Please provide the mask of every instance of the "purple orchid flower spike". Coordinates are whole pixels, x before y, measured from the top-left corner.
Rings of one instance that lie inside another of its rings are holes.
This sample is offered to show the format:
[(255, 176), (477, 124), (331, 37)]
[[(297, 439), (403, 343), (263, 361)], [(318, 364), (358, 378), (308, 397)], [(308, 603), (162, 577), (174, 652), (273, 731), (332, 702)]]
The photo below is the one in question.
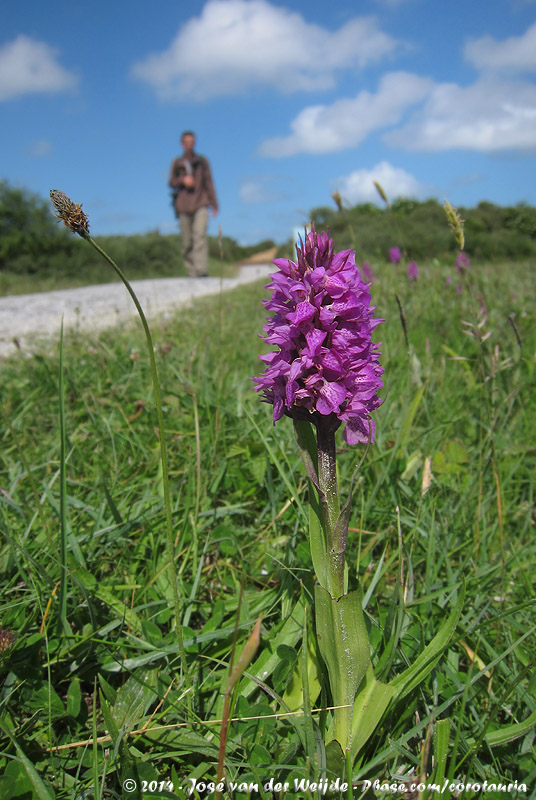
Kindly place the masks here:
[(297, 261), (274, 259), (279, 271), (271, 275), (272, 298), (264, 302), (266, 309), (274, 314), (266, 320), (264, 340), (279, 349), (259, 358), (267, 365), (264, 373), (254, 380), (265, 401), (273, 404), (274, 423), (285, 414), (296, 419), (306, 419), (316, 424), (345, 424), (344, 439), (350, 444), (374, 441), (374, 425), (369, 415), (382, 403), (376, 392), (383, 386), (378, 346), (372, 343), (372, 331), (382, 320), (374, 317), (368, 285), (362, 279), (352, 250), (334, 253), (333, 242), (324, 231), (319, 236), (313, 228), (297, 248)]
[(401, 258), (401, 250), (398, 246), (390, 248), (389, 253), (389, 258), (390, 262), (396, 264), (400, 262)]
[(411, 261), (408, 266), (407, 273), (408, 279), (411, 281), (416, 281), (419, 274), (418, 265), (416, 261)]

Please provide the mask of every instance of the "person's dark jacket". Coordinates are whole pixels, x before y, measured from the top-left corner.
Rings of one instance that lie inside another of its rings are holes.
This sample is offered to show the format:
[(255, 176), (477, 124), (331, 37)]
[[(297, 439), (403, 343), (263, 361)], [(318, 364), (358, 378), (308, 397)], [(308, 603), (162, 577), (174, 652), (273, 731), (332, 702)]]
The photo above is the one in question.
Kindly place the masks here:
[[(204, 206), (210, 206), (217, 212), (218, 205), (209, 163), (205, 157), (194, 153), (192, 159), (187, 159), (183, 156), (175, 159), (171, 166), (169, 185), (175, 194), (173, 205), (177, 215), (182, 212), (191, 213)], [(194, 178), (194, 187), (184, 186), (183, 179), (187, 174), (192, 174)]]

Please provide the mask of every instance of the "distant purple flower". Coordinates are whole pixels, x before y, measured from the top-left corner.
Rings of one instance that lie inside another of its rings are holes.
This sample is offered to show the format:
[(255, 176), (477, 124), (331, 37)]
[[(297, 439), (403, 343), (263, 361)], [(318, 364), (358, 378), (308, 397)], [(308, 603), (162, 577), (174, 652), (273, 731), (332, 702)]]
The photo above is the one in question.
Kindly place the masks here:
[(254, 379), (256, 391), (263, 393), (265, 401), (273, 404), (274, 423), (285, 414), (296, 419), (306, 419), (318, 425), (323, 418), (330, 417), (337, 425), (345, 421), (344, 439), (350, 444), (374, 440), (374, 425), (369, 415), (382, 403), (376, 392), (383, 384), (381, 378), (383, 370), (378, 361), (379, 351), (372, 342), (372, 331), (383, 320), (374, 318), (368, 286), (361, 278), (355, 262), (355, 253), (350, 250), (333, 253), (333, 242), (326, 233), (318, 235), (313, 228), (297, 251), (297, 263), (283, 258), (273, 260), (279, 271), (271, 275), (272, 281), (267, 287), (273, 290), (272, 297), (263, 304), (274, 315), (267, 318), (264, 340), (279, 349), (259, 358), (267, 365), (263, 375)]
[(462, 294), (463, 290), (463, 288), (462, 284), (457, 284), (455, 288), (456, 288), (456, 292), (459, 294)]
[(371, 284), (375, 282), (375, 276), (373, 271), (369, 263), (365, 261), (361, 265), (361, 271), (367, 283)]
[(448, 286), (450, 286), (452, 282), (452, 277), (449, 275), (448, 275), (445, 280), (445, 284)]
[(401, 259), (401, 251), (399, 247), (391, 247), (389, 253), (389, 258), (391, 263), (399, 263)]
[(417, 280), (419, 272), (417, 262), (412, 260), (408, 265), (407, 272), (408, 279), (413, 281)]
[(457, 254), (456, 263), (456, 267), (459, 272), (463, 274), (467, 271), (470, 265), (470, 259), (465, 252), (461, 251)]

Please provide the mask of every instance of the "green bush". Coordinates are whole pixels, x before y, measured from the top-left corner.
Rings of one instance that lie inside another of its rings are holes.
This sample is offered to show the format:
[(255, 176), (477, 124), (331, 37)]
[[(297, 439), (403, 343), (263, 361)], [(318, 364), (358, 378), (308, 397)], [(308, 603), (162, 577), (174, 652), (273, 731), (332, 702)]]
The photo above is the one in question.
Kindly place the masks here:
[[(52, 283), (74, 278), (77, 282), (87, 283), (111, 280), (109, 270), (95, 258), (95, 253), (76, 236), (71, 234), (55, 219), (48, 201), (24, 189), (14, 188), (4, 181), (0, 183), (0, 270), (11, 276), (38, 275)], [(162, 235), (156, 230), (147, 233), (127, 236), (120, 235), (95, 237), (96, 241), (123, 267), (131, 278), (149, 278), (180, 276), (186, 275), (181, 253), (181, 240), (179, 234)], [(274, 246), (273, 240), (265, 240), (253, 246), (241, 246), (232, 237), (209, 237), (209, 257), (215, 261), (236, 262), (245, 260), (249, 256)]]
[[(48, 289), (69, 280), (86, 284), (110, 280), (109, 271), (99, 264), (93, 252), (55, 220), (47, 201), (25, 189), (11, 187), (6, 181), (0, 181), (0, 269), (3, 285), (8, 285), (13, 276), (36, 276), (46, 281)], [(391, 247), (400, 246), (406, 258), (426, 262), (434, 258), (453, 259), (458, 247), (448, 227), (443, 207), (434, 198), (422, 202), (400, 197), (387, 209), (369, 203), (357, 205), (340, 211), (330, 206), (313, 207), (310, 217), (319, 230), (328, 229), (341, 247), (355, 248), (360, 259), (385, 260)], [(536, 255), (536, 209), (525, 204), (505, 207), (482, 201), (473, 209), (458, 209), (465, 221), (466, 251), (471, 258), (482, 261), (526, 260)], [(104, 236), (95, 238), (125, 270), (131, 279), (186, 275), (181, 253), (180, 234), (161, 235), (157, 230), (146, 233), (128, 236)], [(268, 239), (251, 246), (243, 246), (230, 236), (209, 237), (209, 254), (214, 270), (219, 270), (215, 262), (236, 263), (274, 246), (273, 240)], [(279, 248), (279, 255), (289, 256), (295, 252), (290, 240)]]
[[(390, 248), (395, 245), (400, 247), (407, 259), (428, 260), (455, 256), (457, 245), (447, 225), (445, 212), (441, 204), (432, 198), (423, 202), (400, 197), (388, 208), (380, 208), (372, 204), (362, 204), (340, 211), (327, 206), (313, 208), (310, 215), (318, 230), (329, 228), (331, 234), (342, 246), (356, 249), (360, 259), (386, 259)], [(466, 253), (477, 260), (498, 261), (527, 258), (536, 255), (536, 209), (523, 204), (512, 207), (501, 207), (489, 202), (481, 202), (476, 208), (459, 210), (465, 222)], [(289, 241), (280, 248), (280, 255), (289, 255), (293, 244)]]
[(31, 193), (27, 190), (13, 187), (5, 181), (0, 181), (0, 271), (9, 266), (10, 270), (32, 274), (45, 268), (44, 259), (51, 254), (62, 250), (68, 240), (68, 233), (59, 228), (50, 212), (48, 203), (37, 195)]

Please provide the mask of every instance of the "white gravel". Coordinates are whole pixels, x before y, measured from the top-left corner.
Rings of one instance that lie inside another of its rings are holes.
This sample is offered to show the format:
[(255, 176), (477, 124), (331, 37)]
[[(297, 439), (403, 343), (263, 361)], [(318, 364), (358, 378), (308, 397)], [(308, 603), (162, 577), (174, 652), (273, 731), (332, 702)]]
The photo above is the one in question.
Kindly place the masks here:
[[(69, 331), (98, 331), (121, 324), (137, 315), (134, 303), (122, 283), (111, 283), (72, 289), (14, 296), (0, 297), (0, 356), (8, 356), (15, 353), (28, 354), (54, 339), (58, 342), (62, 316), (64, 327), (64, 337), (67, 341)], [(133, 281), (132, 286), (148, 319), (161, 314), (170, 313), (200, 296), (218, 293), (266, 276), (275, 269), (269, 263), (242, 266), (236, 278), (179, 278)]]

